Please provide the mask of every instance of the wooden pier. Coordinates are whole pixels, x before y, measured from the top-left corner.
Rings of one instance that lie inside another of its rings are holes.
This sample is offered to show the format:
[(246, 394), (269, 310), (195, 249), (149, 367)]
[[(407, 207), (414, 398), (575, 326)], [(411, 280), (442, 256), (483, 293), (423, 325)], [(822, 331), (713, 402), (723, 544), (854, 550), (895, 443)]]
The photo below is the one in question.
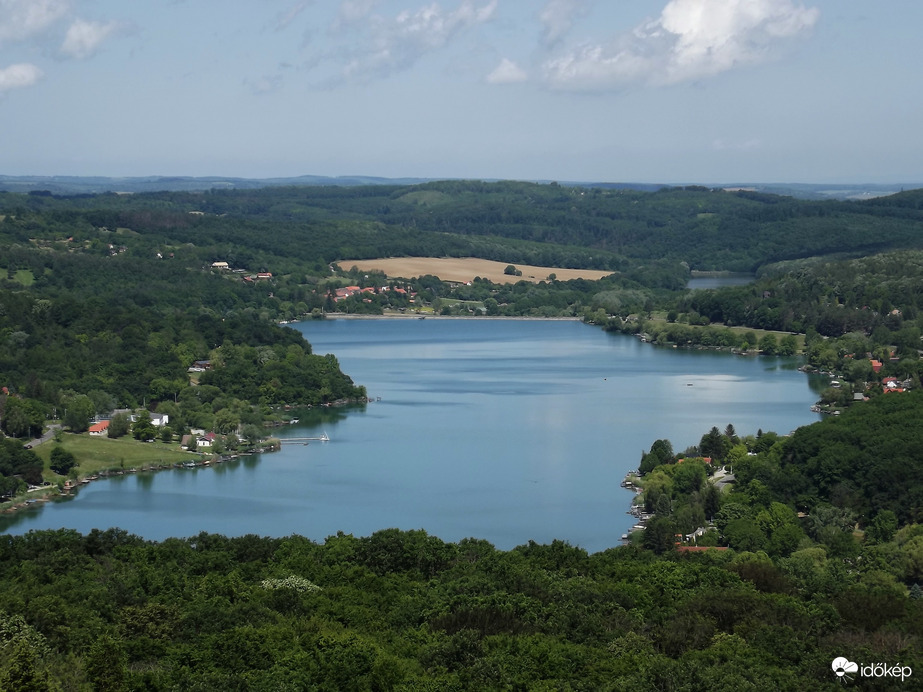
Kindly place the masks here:
[(320, 437), (300, 437), (286, 438), (279, 440), (283, 444), (289, 443), (294, 444), (294, 443), (305, 444), (311, 441), (321, 441), (326, 442), (331, 440), (325, 431)]

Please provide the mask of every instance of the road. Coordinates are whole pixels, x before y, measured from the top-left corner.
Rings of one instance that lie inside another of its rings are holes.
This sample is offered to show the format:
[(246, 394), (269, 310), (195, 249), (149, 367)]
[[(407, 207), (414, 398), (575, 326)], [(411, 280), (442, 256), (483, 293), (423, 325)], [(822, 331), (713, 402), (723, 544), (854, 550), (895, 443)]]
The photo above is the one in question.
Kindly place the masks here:
[(38, 445), (46, 442), (53, 438), (55, 432), (61, 428), (60, 424), (51, 424), (40, 438), (35, 438), (25, 445), (26, 447), (30, 449)]

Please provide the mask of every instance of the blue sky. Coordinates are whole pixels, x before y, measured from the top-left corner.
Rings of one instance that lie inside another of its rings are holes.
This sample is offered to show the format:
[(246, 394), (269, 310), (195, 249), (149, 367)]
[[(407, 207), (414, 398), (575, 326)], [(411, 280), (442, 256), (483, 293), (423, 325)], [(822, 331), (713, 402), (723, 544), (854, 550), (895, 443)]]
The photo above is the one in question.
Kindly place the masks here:
[(920, 76), (923, 5), (919, 0), (803, 0), (57, 0), (0, 0), (0, 175), (214, 175), (268, 177), (306, 174), (710, 183), (754, 182), (923, 183), (923, 84)]

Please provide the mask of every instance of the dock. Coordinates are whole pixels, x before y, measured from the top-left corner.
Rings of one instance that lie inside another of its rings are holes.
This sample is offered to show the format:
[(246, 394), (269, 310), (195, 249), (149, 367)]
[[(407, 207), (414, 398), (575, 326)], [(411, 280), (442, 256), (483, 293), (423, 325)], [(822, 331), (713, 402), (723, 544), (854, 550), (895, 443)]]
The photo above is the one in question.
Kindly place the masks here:
[(305, 444), (311, 441), (318, 441), (327, 442), (331, 440), (325, 431), (320, 437), (300, 437), (286, 438), (279, 440), (283, 444), (289, 443), (293, 444), (296, 443)]

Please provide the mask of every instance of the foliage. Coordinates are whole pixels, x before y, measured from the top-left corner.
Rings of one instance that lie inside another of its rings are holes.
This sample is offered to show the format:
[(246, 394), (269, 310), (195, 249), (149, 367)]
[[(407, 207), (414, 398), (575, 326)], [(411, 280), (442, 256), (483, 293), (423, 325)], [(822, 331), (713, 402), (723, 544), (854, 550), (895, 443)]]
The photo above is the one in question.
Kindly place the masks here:
[[(834, 689), (829, 661), (842, 653), (921, 666), (916, 601), (867, 588), (830, 569), (831, 558), (802, 551), (793, 555), (781, 570), (763, 554), (683, 555), (667, 550), (660, 559), (638, 548), (618, 548), (591, 555), (567, 543), (528, 544), (506, 552), (473, 538), (450, 544), (421, 532), (384, 531), (362, 539), (340, 533), (319, 544), (295, 535), (284, 539), (205, 535), (150, 543), (115, 529), (82, 535), (68, 529), (5, 537), (0, 546), (0, 611), (15, 628), (0, 626), (0, 675), (35, 676), (51, 685), (113, 689), (396, 689), (400, 688), (483, 689), (501, 685), (523, 689), (651, 689), (664, 684), (694, 689), (736, 688), (742, 680), (773, 681), (784, 689)], [(843, 629), (840, 598), (878, 599), (874, 620), (860, 615)], [(827, 579), (832, 591), (801, 592), (791, 586), (810, 575)]]
[(3, 494), (8, 494), (21, 484), (14, 476), (20, 477), (25, 481), (34, 485), (41, 483), (41, 472), (44, 466), (42, 462), (31, 449), (27, 449), (20, 443), (11, 439), (0, 439), (0, 478)]
[(59, 475), (66, 476), (72, 468), (74, 468), (77, 464), (75, 456), (60, 445), (56, 445), (52, 450), (50, 456), (50, 469)]

